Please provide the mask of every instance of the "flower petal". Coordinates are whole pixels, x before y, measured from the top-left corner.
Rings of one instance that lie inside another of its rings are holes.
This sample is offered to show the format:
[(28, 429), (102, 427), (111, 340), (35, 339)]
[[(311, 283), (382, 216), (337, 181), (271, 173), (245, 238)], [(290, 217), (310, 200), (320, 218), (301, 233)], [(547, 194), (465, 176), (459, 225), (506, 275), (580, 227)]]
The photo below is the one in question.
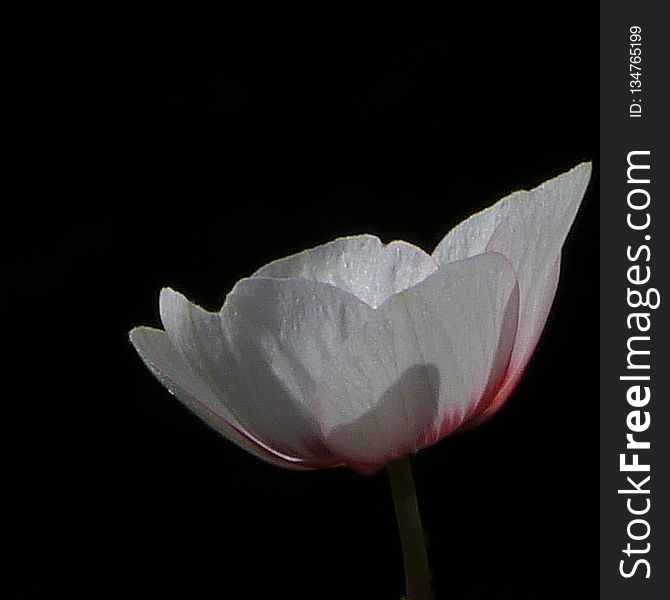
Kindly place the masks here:
[(514, 192), (487, 209), (471, 217), (451, 230), (439, 244), (431, 256), (441, 265), (485, 252), (498, 252), (506, 256), (513, 265), (518, 278), (520, 294), (519, 323), (515, 347), (512, 354), (508, 379), (498, 396), (486, 409), (485, 414), (489, 416), (499, 408), (515, 386), (534, 350), (547, 318), (555, 293), (558, 280), (561, 249), (572, 224), (589, 181), (591, 170), (591, 163), (584, 163), (563, 174), (544, 183), (533, 190)]
[[(287, 318), (287, 307), (283, 299), (259, 289), (261, 280), (256, 281), (255, 289), (249, 291), (248, 280), (241, 280), (229, 295), (220, 313), (211, 313), (190, 302), (182, 295), (169, 289), (163, 289), (160, 299), (160, 313), (168, 337), (181, 357), (213, 391), (227, 412), (247, 431), (266, 446), (283, 455), (292, 456), (311, 463), (334, 462), (322, 443), (320, 432), (311, 413), (305, 410), (290, 388), (272, 370), (275, 358), (272, 354), (272, 324), (267, 317), (273, 314), (284, 324)], [(291, 362), (300, 386), (304, 384), (300, 377), (306, 374)], [(282, 305), (282, 310), (272, 312), (271, 307)]]
[(239, 281), (226, 300), (220, 316), (224, 340), (229, 353), (225, 360), (235, 386), (227, 396), (227, 403), (242, 423), (253, 425), (263, 439), (271, 440), (273, 447), (286, 447), (303, 455), (308, 453), (318, 457), (332, 457), (329, 449), (325, 446), (315, 409), (316, 382), (321, 378), (323, 370), (330, 368), (333, 356), (345, 340), (361, 326), (374, 312), (369, 306), (354, 296), (330, 285), (304, 280), (282, 280), (256, 277)]
[(448, 264), (418, 285), (390, 298), (346, 344), (325, 373), (318, 390), (319, 414), (328, 445), (352, 467), (363, 472), (370, 472), (396, 457), (432, 443), (458, 426), (487, 395), (495, 394), (504, 379), (514, 342), (518, 310), (518, 291), (513, 267), (505, 257), (496, 253), (488, 253)]
[(393, 241), (385, 246), (377, 236), (367, 235), (360, 235), (336, 239), (331, 242), (270, 263), (258, 270), (252, 277), (291, 278), (299, 278), (327, 283), (350, 293), (375, 308), (382, 304), (389, 296), (415, 285), (437, 270), (437, 266), (433, 259), (421, 249), (404, 241)]
[(147, 327), (136, 327), (130, 333), (130, 340), (145, 364), (164, 386), (192, 411), (210, 426), (229, 440), (256, 456), (272, 464), (291, 469), (308, 469), (313, 467), (296, 457), (282, 456), (273, 451), (254, 438), (240, 426), (219, 399), (197, 374), (193, 372), (173, 346), (164, 331)]

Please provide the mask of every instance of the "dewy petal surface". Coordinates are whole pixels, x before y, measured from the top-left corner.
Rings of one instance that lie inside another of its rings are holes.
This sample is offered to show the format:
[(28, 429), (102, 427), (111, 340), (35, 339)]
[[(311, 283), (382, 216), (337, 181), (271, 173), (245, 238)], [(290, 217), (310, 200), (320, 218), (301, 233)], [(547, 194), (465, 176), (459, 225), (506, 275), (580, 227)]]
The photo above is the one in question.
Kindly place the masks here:
[(212, 390), (184, 361), (172, 344), (164, 331), (147, 327), (137, 327), (130, 332), (130, 340), (145, 364), (164, 386), (186, 406), (210, 426), (228, 439), (259, 458), (276, 465), (291, 469), (304, 469), (313, 467), (296, 457), (281, 456), (266, 447), (244, 430)]
[(295, 278), (311, 280), (329, 284), (351, 293), (376, 309), (380, 305), (390, 296), (415, 285), (437, 270), (437, 265), (431, 257), (418, 247), (403, 241), (394, 241), (385, 245), (375, 235), (361, 235), (337, 239), (328, 243), (270, 263), (257, 271), (252, 277)]
[(486, 395), (495, 392), (504, 378), (514, 343), (518, 310), (518, 290), (513, 267), (505, 257), (496, 253), (488, 253), (468, 259), (444, 265), (438, 272), (414, 287), (391, 297), (346, 343), (336, 359), (325, 372), (318, 390), (319, 417), (329, 446), (349, 465), (363, 472), (370, 472), (396, 457), (432, 443), (459, 425)]
[(488, 208), (464, 221), (449, 232), (431, 255), (440, 265), (489, 251), (498, 252), (506, 256), (513, 265), (518, 278), (520, 295), (519, 324), (508, 377), (503, 388), (480, 417), (484, 418), (497, 410), (515, 386), (534, 350), (547, 318), (555, 293), (558, 281), (561, 249), (574, 219), (589, 181), (591, 170), (591, 163), (583, 163), (529, 191), (517, 191)]

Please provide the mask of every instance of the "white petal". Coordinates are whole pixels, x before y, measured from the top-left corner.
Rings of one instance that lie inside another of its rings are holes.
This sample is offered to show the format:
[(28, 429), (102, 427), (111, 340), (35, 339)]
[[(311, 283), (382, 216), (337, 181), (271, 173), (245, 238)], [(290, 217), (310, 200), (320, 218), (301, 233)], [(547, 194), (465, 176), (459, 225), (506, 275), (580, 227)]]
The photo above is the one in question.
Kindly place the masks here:
[(240, 281), (228, 296), (220, 314), (209, 313), (189, 302), (181, 295), (166, 289), (161, 295), (161, 315), (167, 334), (182, 357), (216, 393), (229, 412), (246, 430), (269, 447), (285, 455), (296, 456), (304, 460), (334, 462), (323, 442), (321, 431), (313, 410), (315, 381), (330, 358), (332, 351), (373, 309), (347, 292), (314, 281), (255, 278)]
[(199, 376), (195, 374), (172, 345), (164, 331), (146, 327), (137, 327), (130, 332), (130, 340), (145, 364), (169, 391), (210, 426), (228, 439), (257, 457), (276, 465), (291, 469), (307, 469), (313, 467), (296, 457), (282, 456), (274, 452), (255, 439), (239, 425), (218, 398)]
[(229, 404), (243, 423), (253, 423), (255, 428), (275, 444), (288, 444), (296, 451), (327, 454), (315, 409), (316, 382), (321, 378), (323, 370), (330, 368), (333, 355), (347, 338), (354, 333), (374, 312), (369, 306), (354, 296), (330, 285), (304, 280), (280, 280), (257, 277), (240, 281), (228, 297), (221, 312), (221, 321), (226, 345), (230, 350), (230, 362), (237, 387), (228, 399)]
[(351, 465), (363, 471), (430, 443), (459, 425), (487, 395), (495, 394), (504, 379), (513, 345), (518, 313), (518, 290), (513, 268), (506, 258), (496, 253), (488, 253), (473, 258), (448, 264), (420, 284), (389, 299), (347, 343), (319, 385), (319, 413), (327, 443)]
[(547, 318), (555, 294), (558, 278), (561, 249), (572, 224), (589, 181), (591, 170), (591, 163), (584, 163), (569, 171), (544, 183), (531, 191), (517, 191), (460, 224), (447, 234), (434, 251), (433, 257), (440, 265), (486, 252), (499, 252), (509, 259), (517, 274), (520, 292), (519, 325), (515, 347), (511, 359), (510, 378), (505, 390), (489, 409), (489, 414), (502, 403), (517, 381), (533, 352)]
[[(293, 456), (309, 462), (329, 461), (330, 457), (321, 442), (319, 430), (310, 414), (302, 409), (282, 382), (270, 372), (267, 359), (253, 337), (268, 334), (256, 315), (250, 314), (237, 299), (246, 287), (244, 280), (236, 285), (226, 301), (221, 313), (211, 313), (188, 301), (183, 295), (168, 289), (161, 291), (160, 304), (161, 319), (168, 337), (176, 350), (190, 367), (211, 389), (228, 415), (264, 444), (282, 455)], [(262, 291), (256, 301), (272, 303), (278, 298), (262, 297)]]
[(269, 263), (254, 273), (253, 277), (296, 278), (312, 280), (330, 284), (354, 295), (373, 307), (379, 306), (391, 295), (413, 286), (437, 270), (437, 266), (432, 258), (421, 249), (403, 241), (394, 241), (385, 246), (377, 237), (370, 235), (361, 235), (338, 239), (312, 249)]

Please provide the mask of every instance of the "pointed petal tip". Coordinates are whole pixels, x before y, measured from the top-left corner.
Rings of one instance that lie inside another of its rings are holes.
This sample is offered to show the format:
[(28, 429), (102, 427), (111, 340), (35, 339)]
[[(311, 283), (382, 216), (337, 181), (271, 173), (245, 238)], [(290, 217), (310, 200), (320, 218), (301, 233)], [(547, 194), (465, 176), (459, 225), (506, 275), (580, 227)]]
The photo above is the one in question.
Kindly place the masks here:
[(167, 327), (167, 322), (181, 314), (190, 307), (200, 308), (189, 300), (185, 295), (169, 287), (163, 287), (160, 292), (159, 299), (159, 313), (163, 325)]
[[(579, 181), (585, 190), (590, 179), (592, 172), (592, 161), (584, 161), (561, 173), (544, 181), (538, 185), (528, 189), (521, 189), (517, 192), (534, 192), (553, 187), (560, 182), (566, 181)], [(504, 200), (510, 196), (507, 196)]]
[(593, 169), (593, 163), (590, 161), (585, 161), (560, 174), (537, 187), (541, 187), (546, 184), (561, 179), (566, 179), (581, 180), (585, 188), (588, 183)]
[(134, 326), (128, 333), (128, 337), (130, 342), (134, 345), (136, 344), (136, 341), (141, 334), (141, 332), (142, 326)]
[(569, 175), (571, 174), (580, 175), (588, 181), (591, 176), (593, 168), (592, 161), (585, 161), (580, 163), (564, 174)]
[(185, 296), (179, 292), (170, 287), (166, 286), (161, 288), (159, 295), (159, 300), (160, 304), (174, 302), (180, 300), (187, 300)]
[(159, 334), (166, 334), (163, 330), (152, 327), (140, 325), (132, 328), (128, 333), (128, 338), (131, 344), (138, 353), (142, 354), (143, 350), (142, 349), (146, 344), (151, 342), (152, 338), (151, 336), (155, 336)]
[(148, 334), (150, 335), (154, 332), (162, 332), (164, 331), (153, 327), (143, 325), (139, 325), (132, 328), (128, 333), (128, 337), (133, 343), (140, 338)]

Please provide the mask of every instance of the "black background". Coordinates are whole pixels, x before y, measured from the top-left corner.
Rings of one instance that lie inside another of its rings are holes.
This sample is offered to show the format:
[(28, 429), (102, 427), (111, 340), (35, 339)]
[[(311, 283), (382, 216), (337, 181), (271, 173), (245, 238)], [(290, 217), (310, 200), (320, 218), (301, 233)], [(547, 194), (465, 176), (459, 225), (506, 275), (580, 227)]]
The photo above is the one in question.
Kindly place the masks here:
[[(10, 598), (399, 598), (403, 588), (402, 565), (391, 500), (385, 475), (365, 477), (343, 470), (293, 474), (261, 463), (221, 438), (180, 406), (145, 369), (126, 338), (134, 324), (158, 325), (157, 296), (162, 285), (172, 286), (207, 308), (216, 310), (235, 281), (272, 259), (348, 234), (371, 232), (386, 240), (402, 238), (430, 250), (455, 223), (517, 188), (534, 186), (584, 160), (597, 160), (597, 4), (490, 8), (360, 7), (230, 7), (185, 3), (173, 5), (100, 4), (15, 11), (4, 22), (11, 51), (5, 76), (12, 78), (7, 161), (11, 202), (20, 212), (7, 219), (12, 298), (19, 312), (7, 314), (7, 329), (20, 328), (7, 365), (22, 378), (21, 392), (5, 399), (18, 417), (7, 480), (11, 507), (8, 539), (13, 555)], [(561, 283), (545, 332), (524, 379), (503, 410), (479, 429), (445, 440), (414, 458), (415, 474), (438, 598), (588, 598), (598, 593), (597, 183), (594, 179), (565, 248)]]

